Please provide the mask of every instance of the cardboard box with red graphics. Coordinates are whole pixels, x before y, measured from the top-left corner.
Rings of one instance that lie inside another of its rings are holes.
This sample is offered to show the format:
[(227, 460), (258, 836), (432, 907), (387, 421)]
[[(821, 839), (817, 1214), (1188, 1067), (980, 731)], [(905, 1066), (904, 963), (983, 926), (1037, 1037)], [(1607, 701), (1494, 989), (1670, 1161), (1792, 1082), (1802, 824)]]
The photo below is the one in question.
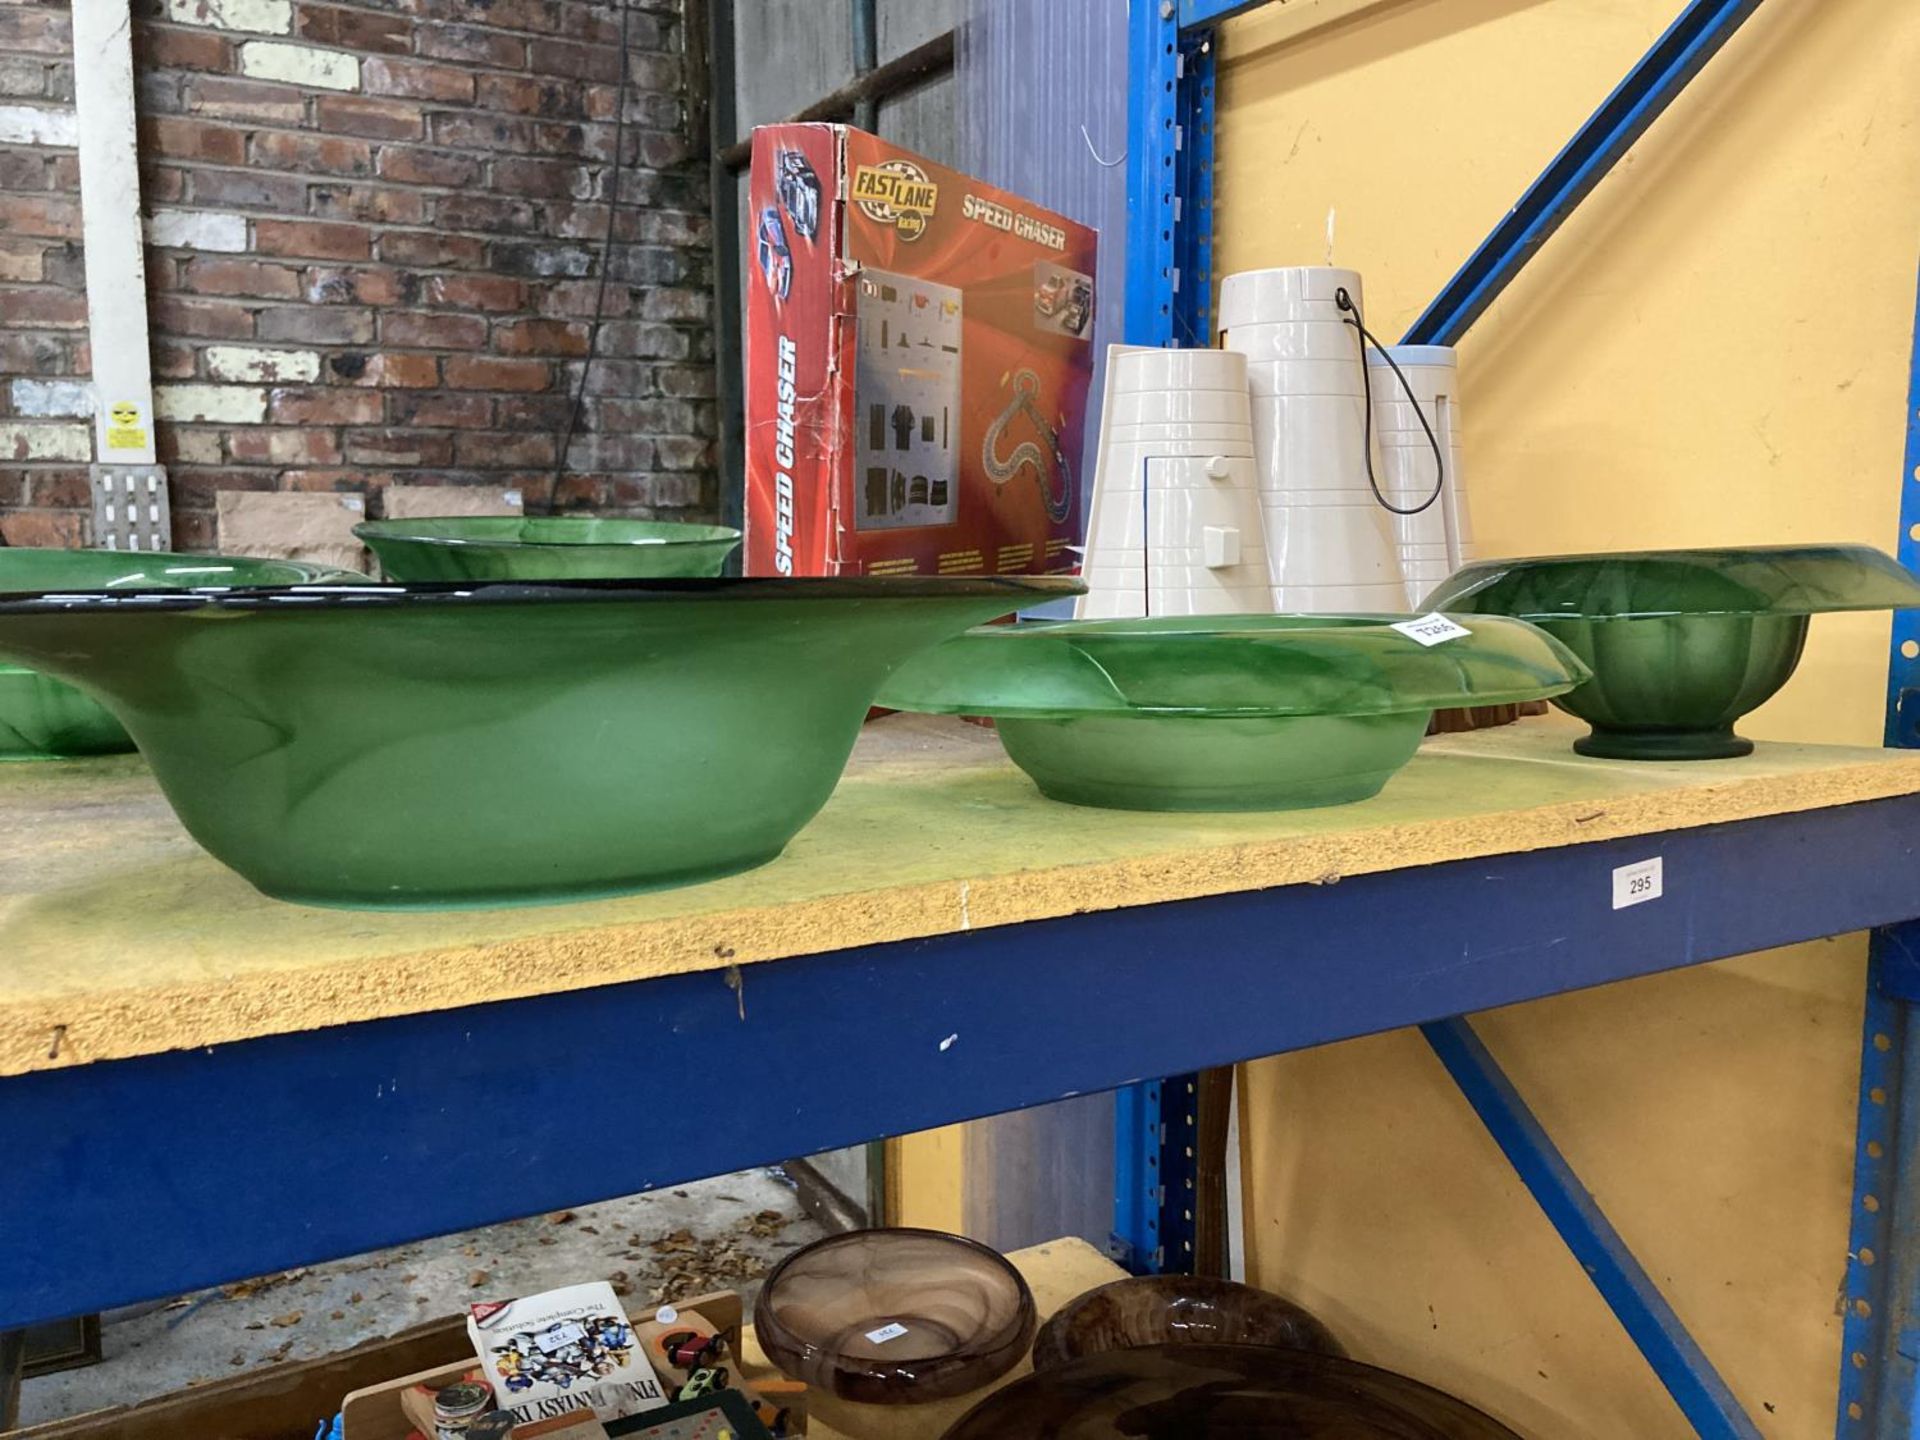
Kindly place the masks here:
[(1005, 192), (848, 127), (794, 123), (755, 130), (750, 185), (745, 411), (747, 450), (745, 570), (749, 575), (1062, 573), (1077, 570), (1082, 489), (1092, 477), (1081, 456), (1092, 361), (1096, 232)]

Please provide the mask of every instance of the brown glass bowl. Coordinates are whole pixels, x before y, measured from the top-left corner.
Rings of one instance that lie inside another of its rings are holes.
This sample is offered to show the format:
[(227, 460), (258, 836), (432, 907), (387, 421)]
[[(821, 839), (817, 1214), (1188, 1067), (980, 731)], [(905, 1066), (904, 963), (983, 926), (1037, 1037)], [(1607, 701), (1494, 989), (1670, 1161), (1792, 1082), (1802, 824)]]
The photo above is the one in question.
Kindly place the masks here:
[(968, 1393), (1002, 1376), (1020, 1360), (1036, 1326), (1034, 1300), (1023, 1277), (998, 1253), (969, 1239), (931, 1230), (896, 1228), (857, 1231), (820, 1240), (789, 1255), (770, 1274), (754, 1308), (757, 1339), (771, 1362), (785, 1374), (851, 1401), (874, 1404), (913, 1404)]
[(946, 1432), (944, 1440), (1359, 1440), (1520, 1440), (1514, 1432), (1466, 1403), (1405, 1377), (1337, 1356), (1244, 1345), (1161, 1345), (1097, 1353), (1017, 1380), (980, 1402)]
[(1189, 1344), (1248, 1344), (1342, 1356), (1346, 1352), (1325, 1325), (1305, 1309), (1279, 1296), (1236, 1282), (1192, 1276), (1160, 1275), (1124, 1279), (1100, 1286), (1069, 1302), (1041, 1327), (1032, 1348), (1034, 1369), (1045, 1370), (1089, 1354), (1166, 1343)]

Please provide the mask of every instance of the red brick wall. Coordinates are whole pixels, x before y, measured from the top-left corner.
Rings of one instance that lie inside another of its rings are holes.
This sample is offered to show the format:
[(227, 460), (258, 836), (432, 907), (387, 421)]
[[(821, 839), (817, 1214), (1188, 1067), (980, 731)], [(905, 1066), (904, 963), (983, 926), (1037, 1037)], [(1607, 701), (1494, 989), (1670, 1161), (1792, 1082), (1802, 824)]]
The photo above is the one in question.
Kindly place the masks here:
[[(389, 480), (520, 489), (531, 510), (545, 506), (573, 385), (590, 343), (614, 146), (620, 12), (614, 0), (135, 0), (135, 41), (159, 451), (171, 477), (176, 546), (211, 546), (216, 491), (275, 489), (363, 493), (373, 514)], [(624, 177), (597, 361), (557, 500), (560, 508), (701, 518), (714, 511), (710, 226), (704, 156), (689, 134), (680, 0), (632, 0)], [(0, 0), (0, 523), (11, 544), (82, 542), (91, 437), (72, 378), (88, 372), (75, 161), (70, 145), (70, 34), (61, 6)]]

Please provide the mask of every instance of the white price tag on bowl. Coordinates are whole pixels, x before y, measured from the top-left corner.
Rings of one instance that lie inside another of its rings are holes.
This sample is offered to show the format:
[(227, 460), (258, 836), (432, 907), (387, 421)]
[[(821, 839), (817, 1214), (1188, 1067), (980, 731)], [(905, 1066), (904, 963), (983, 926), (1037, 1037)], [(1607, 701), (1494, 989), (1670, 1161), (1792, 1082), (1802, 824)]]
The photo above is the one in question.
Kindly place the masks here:
[(895, 1322), (866, 1333), (865, 1337), (870, 1343), (883, 1344), (908, 1334), (908, 1327)]
[(1612, 872), (1612, 908), (1616, 910), (1658, 899), (1663, 895), (1663, 858), (1657, 856), (1649, 859), (1615, 868)]
[(1417, 619), (1395, 623), (1391, 627), (1426, 647), (1431, 647), (1469, 635), (1471, 631), (1440, 614), (1434, 613)]

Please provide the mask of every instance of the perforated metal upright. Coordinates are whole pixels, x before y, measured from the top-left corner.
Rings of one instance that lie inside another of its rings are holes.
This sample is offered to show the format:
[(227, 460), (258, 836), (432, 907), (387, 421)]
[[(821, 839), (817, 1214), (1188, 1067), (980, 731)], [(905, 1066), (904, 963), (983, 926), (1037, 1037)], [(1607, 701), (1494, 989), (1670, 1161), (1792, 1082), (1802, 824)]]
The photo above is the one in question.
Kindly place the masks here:
[[(1127, 343), (1143, 346), (1208, 344), (1207, 308), (1211, 291), (1214, 69), (1212, 32), (1185, 29), (1174, 4), (1131, 2), (1129, 55), (1129, 216), (1125, 306)], [(1138, 1273), (1191, 1269), (1195, 1233), (1194, 1164), (1197, 1136), (1197, 1076), (1187, 1074), (1125, 1087), (1116, 1097), (1116, 1197), (1112, 1252), (1119, 1262)]]
[[(1837, 1435), (1843, 1439), (1908, 1440), (1920, 1419), (1920, 1242), (1920, 1015), (1920, 925), (1910, 924), (1874, 932), (1864, 1017), (1852, 1212), (1848, 1248)], [(1899, 612), (1893, 619), (1884, 740), (1889, 747), (1920, 748), (1920, 612)], [(1904, 419), (1898, 557), (1910, 570), (1920, 568), (1920, 298), (1916, 297), (1913, 356)]]

